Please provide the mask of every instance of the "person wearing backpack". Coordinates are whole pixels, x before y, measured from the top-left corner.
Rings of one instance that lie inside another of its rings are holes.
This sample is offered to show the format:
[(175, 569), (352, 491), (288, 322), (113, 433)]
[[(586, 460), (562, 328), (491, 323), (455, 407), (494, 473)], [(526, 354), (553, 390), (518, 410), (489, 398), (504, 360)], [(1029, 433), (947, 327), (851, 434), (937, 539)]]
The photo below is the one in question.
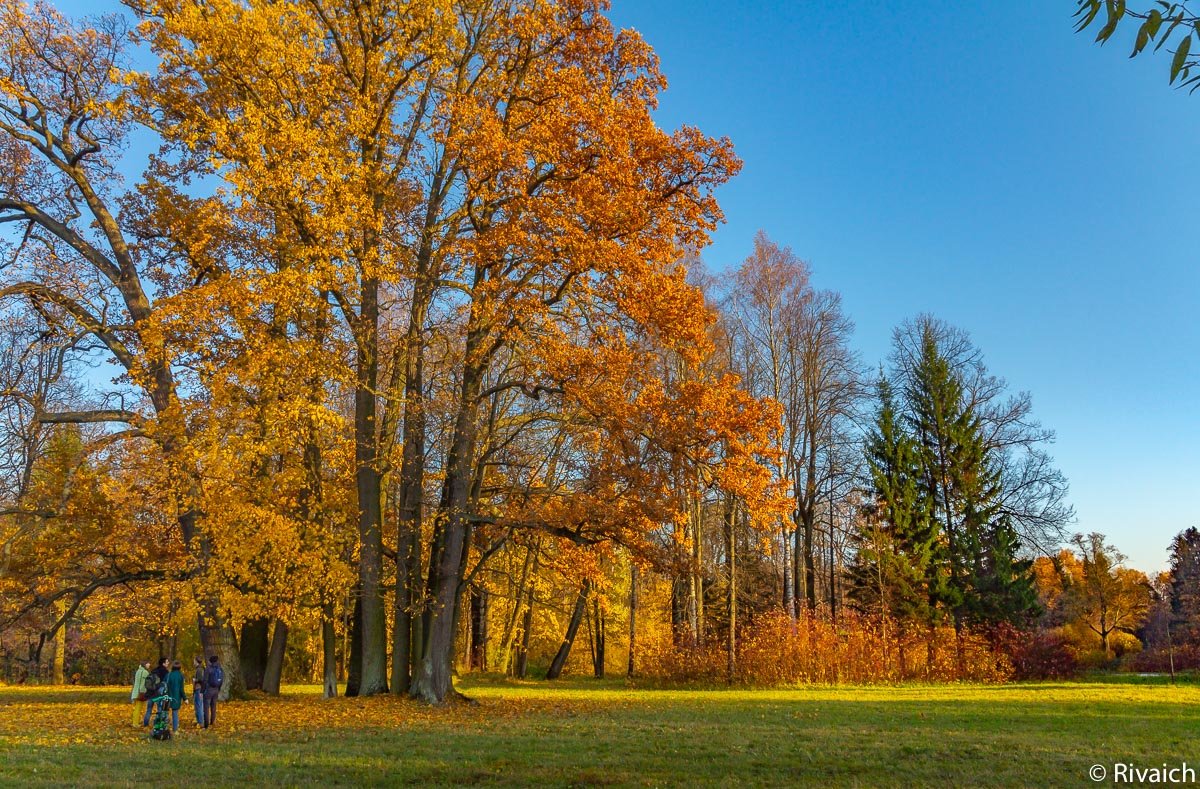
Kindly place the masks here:
[(203, 655), (197, 655), (194, 659), (194, 671), (192, 685), (193, 704), (198, 728), (203, 728), (205, 724), (205, 706), (206, 672), (205, 661)]
[(131, 699), (133, 711), (133, 722), (136, 727), (138, 723), (139, 715), (142, 711), (141, 702), (146, 701), (145, 686), (146, 677), (150, 674), (150, 661), (146, 660), (139, 664), (134, 677), (131, 695)]
[(141, 726), (145, 727), (149, 725), (151, 715), (154, 709), (154, 699), (163, 694), (165, 688), (164, 684), (169, 673), (167, 666), (168, 659), (162, 656), (154, 670), (150, 672), (145, 679), (145, 691), (146, 707)]
[(224, 682), (224, 673), (217, 655), (211, 655), (209, 659), (209, 665), (206, 671), (204, 700), (205, 710), (205, 720), (204, 729), (208, 728), (215, 724), (216, 718), (216, 711), (218, 696)]

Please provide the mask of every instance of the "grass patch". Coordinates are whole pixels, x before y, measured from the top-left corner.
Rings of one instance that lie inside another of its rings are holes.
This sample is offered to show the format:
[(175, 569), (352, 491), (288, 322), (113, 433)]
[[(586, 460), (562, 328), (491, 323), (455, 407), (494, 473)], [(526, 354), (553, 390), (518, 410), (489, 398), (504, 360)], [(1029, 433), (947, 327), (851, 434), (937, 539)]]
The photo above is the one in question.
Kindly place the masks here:
[(268, 784), (281, 786), (402, 784), (605, 785), (751, 784), (894, 785), (1087, 785), (1090, 765), (1126, 762), (1145, 767), (1200, 760), (1194, 740), (1200, 710), (1200, 686), (1193, 681), (1171, 686), (1161, 679), (983, 686), (814, 687), (780, 690), (643, 688), (616, 681), (569, 680), (556, 683), (510, 683), (484, 677), (461, 686), (479, 703), (440, 710), (397, 698), (322, 700), (317, 688), (291, 687), (278, 699), (231, 703), (220, 708), (217, 728), (203, 733), (186, 724), (180, 737), (168, 743), (151, 742), (133, 723), (127, 691), (113, 689), (0, 687), (0, 785), (125, 785), (165, 782), (190, 785)]

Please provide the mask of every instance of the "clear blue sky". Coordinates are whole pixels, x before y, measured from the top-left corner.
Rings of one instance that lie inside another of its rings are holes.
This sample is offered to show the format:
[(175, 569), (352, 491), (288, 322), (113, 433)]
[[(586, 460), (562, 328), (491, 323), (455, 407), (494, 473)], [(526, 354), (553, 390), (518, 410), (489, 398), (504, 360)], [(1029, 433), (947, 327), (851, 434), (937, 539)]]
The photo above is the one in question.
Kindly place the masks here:
[(659, 110), (663, 125), (695, 124), (711, 135), (729, 135), (746, 165), (741, 175), (719, 193), (728, 221), (705, 256), (710, 268), (721, 269), (744, 259), (759, 227), (812, 263), (816, 285), (840, 291), (857, 325), (856, 344), (870, 365), (886, 356), (892, 326), (921, 311), (931, 312), (970, 331), (994, 371), (1033, 395), (1036, 415), (1059, 435), (1052, 451), (1071, 484), (1077, 531), (1102, 531), (1142, 570), (1165, 568), (1169, 541), (1181, 529), (1200, 524), (1200, 359), (1200, 270), (1194, 226), (1200, 190), (1200, 99), (1167, 86), (1167, 58), (1144, 56), (1130, 61), (1125, 37), (1102, 48), (1072, 30), (1071, 1), (1017, 0), (981, 3), (884, 2), (734, 2), (730, 0), (612, 0), (616, 23), (639, 30), (658, 52), (670, 83)]

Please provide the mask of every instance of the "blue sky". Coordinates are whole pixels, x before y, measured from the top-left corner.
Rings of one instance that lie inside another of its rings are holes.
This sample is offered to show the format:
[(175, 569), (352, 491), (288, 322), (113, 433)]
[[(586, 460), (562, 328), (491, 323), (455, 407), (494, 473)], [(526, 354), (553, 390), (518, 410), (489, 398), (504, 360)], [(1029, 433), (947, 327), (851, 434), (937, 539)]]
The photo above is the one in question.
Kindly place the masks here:
[(1077, 531), (1102, 531), (1142, 570), (1165, 568), (1169, 541), (1179, 530), (1200, 523), (1200, 418), (1200, 321), (1200, 267), (1192, 230), (1200, 180), (1200, 99), (1167, 86), (1167, 58), (1144, 55), (1129, 61), (1125, 37), (1102, 48), (1072, 30), (1071, 1), (1017, 0), (982, 3), (881, 2), (733, 2), (729, 0), (612, 0), (616, 23), (639, 30), (658, 52), (671, 85), (659, 108), (663, 125), (695, 124), (711, 135), (729, 135), (746, 164), (743, 173), (719, 193), (728, 221), (704, 256), (713, 270), (738, 264), (759, 227), (810, 262), (817, 286), (839, 290), (858, 327), (855, 344), (871, 366), (886, 355), (893, 325), (925, 310), (970, 331), (993, 371), (1033, 395), (1036, 415), (1059, 435), (1052, 451), (1071, 484)]

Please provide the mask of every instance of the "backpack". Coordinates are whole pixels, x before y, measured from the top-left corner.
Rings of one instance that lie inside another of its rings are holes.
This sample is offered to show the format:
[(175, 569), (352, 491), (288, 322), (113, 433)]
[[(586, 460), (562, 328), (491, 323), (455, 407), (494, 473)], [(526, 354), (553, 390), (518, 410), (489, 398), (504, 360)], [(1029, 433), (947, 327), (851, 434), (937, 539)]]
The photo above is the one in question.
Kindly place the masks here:
[(162, 682), (157, 674), (150, 672), (145, 679), (144, 687), (147, 698), (152, 698), (159, 695), (159, 692)]
[(223, 683), (224, 678), (223, 669), (218, 665), (213, 665), (207, 670), (206, 674), (207, 686), (211, 689), (220, 689)]

